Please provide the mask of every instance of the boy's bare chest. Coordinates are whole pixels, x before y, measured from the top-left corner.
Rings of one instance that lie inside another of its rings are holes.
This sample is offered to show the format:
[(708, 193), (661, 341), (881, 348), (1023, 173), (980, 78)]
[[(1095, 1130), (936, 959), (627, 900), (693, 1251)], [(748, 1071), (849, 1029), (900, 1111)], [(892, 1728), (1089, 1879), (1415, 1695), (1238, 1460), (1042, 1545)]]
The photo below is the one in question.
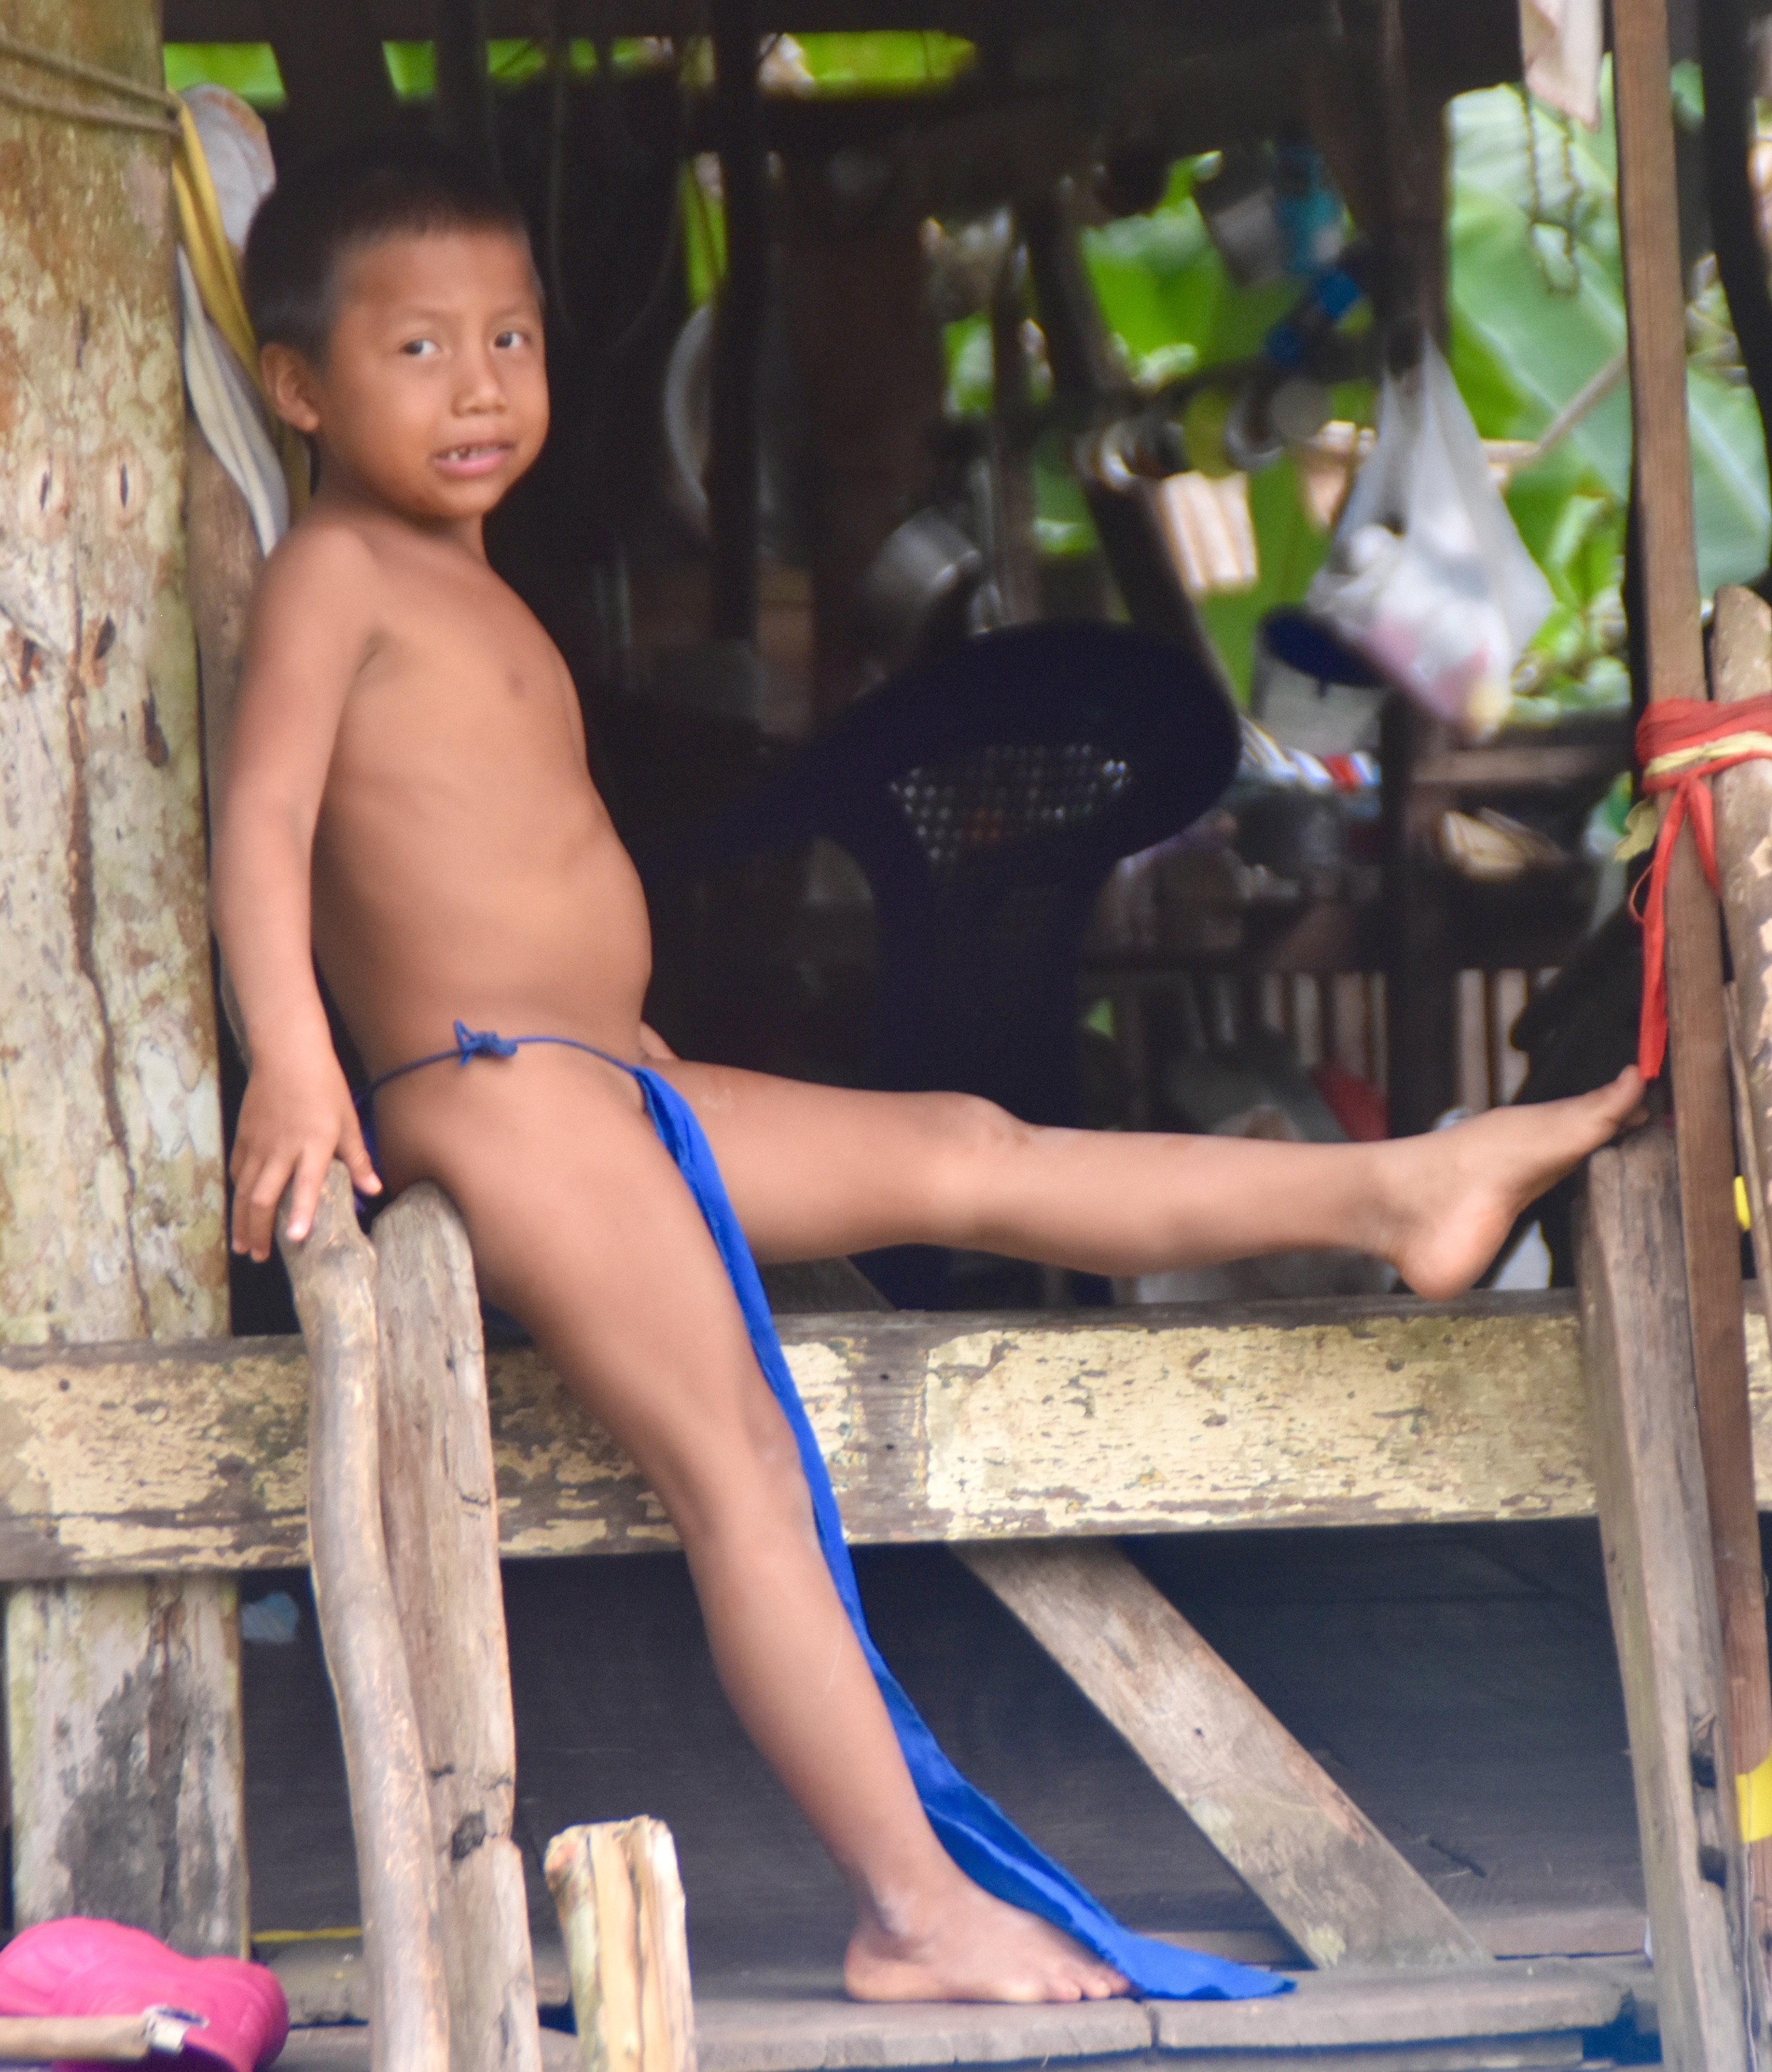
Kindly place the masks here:
[(500, 740), (509, 747), (534, 730), (550, 741), (576, 730), (576, 700), (564, 661), (539, 623), (515, 596), (490, 575), (486, 581), (431, 580), (406, 584), (386, 601), (377, 636), (363, 662), (353, 701), (365, 722), (404, 725), (421, 707), (431, 731), (485, 730), (489, 753)]

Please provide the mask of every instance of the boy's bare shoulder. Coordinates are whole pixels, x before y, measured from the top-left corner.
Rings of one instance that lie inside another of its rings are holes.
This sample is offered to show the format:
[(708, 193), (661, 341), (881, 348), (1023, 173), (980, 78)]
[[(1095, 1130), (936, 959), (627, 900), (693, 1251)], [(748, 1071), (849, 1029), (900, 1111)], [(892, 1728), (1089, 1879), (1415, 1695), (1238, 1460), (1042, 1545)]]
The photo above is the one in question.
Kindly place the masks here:
[(261, 569), (257, 586), (261, 596), (323, 587), (335, 603), (342, 598), (373, 596), (381, 562), (367, 529), (334, 513), (310, 508), (277, 543)]

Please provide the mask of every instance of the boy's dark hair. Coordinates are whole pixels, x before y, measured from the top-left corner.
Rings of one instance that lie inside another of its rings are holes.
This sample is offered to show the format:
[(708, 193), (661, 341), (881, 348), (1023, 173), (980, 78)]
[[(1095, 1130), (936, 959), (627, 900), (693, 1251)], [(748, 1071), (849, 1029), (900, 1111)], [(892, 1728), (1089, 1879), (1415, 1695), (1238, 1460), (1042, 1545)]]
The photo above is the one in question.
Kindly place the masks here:
[(323, 363), (335, 309), (338, 268), (352, 251), (388, 236), (479, 230), (503, 231), (527, 244), (527, 227), (519, 207), (507, 191), (465, 159), (433, 141), (415, 137), (370, 139), (318, 154), (296, 164), (268, 195), (253, 218), (245, 248), (244, 286), (248, 311), (260, 345), (274, 342), (293, 347), (318, 367)]

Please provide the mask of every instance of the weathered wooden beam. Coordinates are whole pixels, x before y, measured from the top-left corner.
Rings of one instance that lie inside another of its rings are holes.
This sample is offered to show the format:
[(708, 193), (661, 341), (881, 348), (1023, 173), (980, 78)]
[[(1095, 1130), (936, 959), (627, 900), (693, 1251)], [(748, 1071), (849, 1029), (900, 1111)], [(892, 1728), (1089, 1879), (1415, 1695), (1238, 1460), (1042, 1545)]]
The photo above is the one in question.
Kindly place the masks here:
[(1016, 1616), (1116, 1729), (1313, 1964), (1437, 1965), (1483, 1963), (1487, 1953), (1427, 1884), (1167, 1599), (1117, 1548), (1105, 1542), (1051, 1541), (959, 1548), (960, 1559)]
[[(101, 119), (80, 122), (0, 105), (0, 475), (10, 500), (0, 536), (0, 1337), (10, 1340), (183, 1339), (226, 1328), (220, 1123), (209, 971), (195, 656), (183, 598), (180, 490), (183, 433), (167, 139)], [(15, 1920), (20, 1925), (76, 1907), (138, 1923), (193, 1951), (240, 1950), (247, 1928), (232, 1586), (215, 1577), (157, 1586), (64, 1584), (17, 1597), (8, 1609)], [(153, 87), (163, 78), (154, 0), (15, 0), (5, 18), (13, 38)], [(84, 88), (74, 97), (142, 117), (143, 98)], [(9, 57), (8, 76), (40, 92), (46, 80)]]
[[(1592, 1516), (1592, 1460), (1573, 1296), (1475, 1296), (1450, 1305), (1360, 1299), (1056, 1316), (861, 1315), (781, 1319), (788, 1357), (826, 1453), (851, 1540), (864, 1544), (1296, 1526)], [(252, 1339), (175, 1346), (0, 1349), (0, 1421), (8, 1453), (0, 1484), (0, 1578), (284, 1567), (306, 1560), (307, 1359), (298, 1340)], [(662, 1509), (617, 1449), (532, 1350), (503, 1350), (487, 1360), (502, 1551), (506, 1557), (654, 1551), (676, 1544)], [(1759, 1331), (1750, 1338), (1761, 1506), (1772, 1511), (1772, 1366)]]
[(1651, 1126), (1591, 1160), (1578, 1238), (1583, 1350), (1593, 1418), (1602, 1543), (1626, 1707), (1657, 1986), (1663, 2060), (1676, 2072), (1734, 2072), (1753, 2063), (1743, 2008), (1748, 1996), (1741, 1970), (1745, 1854), (1734, 1848), (1732, 1760), (1721, 1634), (1701, 1459), (1674, 1142), (1664, 1127)]
[(388, 1566), (424, 1759), (449, 2006), (451, 2072), (540, 2072), (540, 2049), (523, 1863), (512, 1837), (516, 1758), (480, 1318), (469, 1242), (458, 1216), (440, 1191), (428, 1182), (406, 1190), (376, 1222), (381, 1511)]
[[(1731, 1196), (1735, 1167), (1719, 906), (1704, 877), (1689, 821), (1674, 845), (1666, 890), (1667, 1062), (1677, 1138), (1682, 1225), (1700, 1431), (1723, 1631), (1731, 1737), (1744, 1771), (1772, 1759), (1772, 1671), (1769, 1671), (1762, 1560), (1753, 1486), (1739, 1247)], [(1686, 398), (1685, 292), (1679, 248), (1665, 0), (1612, 0), (1621, 238), (1624, 257), (1634, 446), (1634, 520), (1642, 549), (1642, 640), (1648, 701), (1704, 700), (1707, 691), (1701, 641)], [(1772, 1942), (1772, 1842), (1754, 1846), (1757, 1927), (1756, 2003), (1767, 1998), (1766, 1957)]]
[(315, 1470), (306, 1482), (316, 1604), (346, 1757), (370, 1995), (374, 2072), (449, 2072), (449, 2012), (424, 1757), (384, 1537), (380, 1494), (375, 1255), (357, 1224), (349, 1181), (342, 1164), (333, 1162), (308, 1236), (297, 1246), (286, 1236), (287, 1197), (279, 1218), (279, 1240), (312, 1362), (310, 1451)]

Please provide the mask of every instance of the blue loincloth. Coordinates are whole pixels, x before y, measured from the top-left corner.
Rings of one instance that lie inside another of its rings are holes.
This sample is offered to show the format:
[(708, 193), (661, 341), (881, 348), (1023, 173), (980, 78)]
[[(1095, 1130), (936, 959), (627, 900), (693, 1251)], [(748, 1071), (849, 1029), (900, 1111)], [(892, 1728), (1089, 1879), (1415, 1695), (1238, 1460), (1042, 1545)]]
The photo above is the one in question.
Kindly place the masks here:
[(819, 1544), (836, 1589), (882, 1696), (921, 1801), (937, 1835), (959, 1867), (983, 1889), (1056, 1926), (1126, 1976), (1138, 1994), (1162, 1999), (1256, 1997), (1290, 1989), (1285, 1977), (1139, 1936), (1119, 1924), (1079, 1883), (1019, 1831), (995, 1804), (960, 1777), (878, 1653), (869, 1635), (829, 1475), (783, 1354), (759, 1276), (704, 1133), (687, 1103), (663, 1077), (570, 1038), (542, 1037), (504, 1039), (490, 1032), (471, 1032), (457, 1022), (456, 1049), (412, 1062), (375, 1081), (368, 1096), (392, 1079), (435, 1063), (509, 1056), (521, 1045), (551, 1044), (585, 1050), (629, 1073), (641, 1087), (650, 1119), (703, 1213), (738, 1299), (758, 1365), (792, 1429), (810, 1494)]

